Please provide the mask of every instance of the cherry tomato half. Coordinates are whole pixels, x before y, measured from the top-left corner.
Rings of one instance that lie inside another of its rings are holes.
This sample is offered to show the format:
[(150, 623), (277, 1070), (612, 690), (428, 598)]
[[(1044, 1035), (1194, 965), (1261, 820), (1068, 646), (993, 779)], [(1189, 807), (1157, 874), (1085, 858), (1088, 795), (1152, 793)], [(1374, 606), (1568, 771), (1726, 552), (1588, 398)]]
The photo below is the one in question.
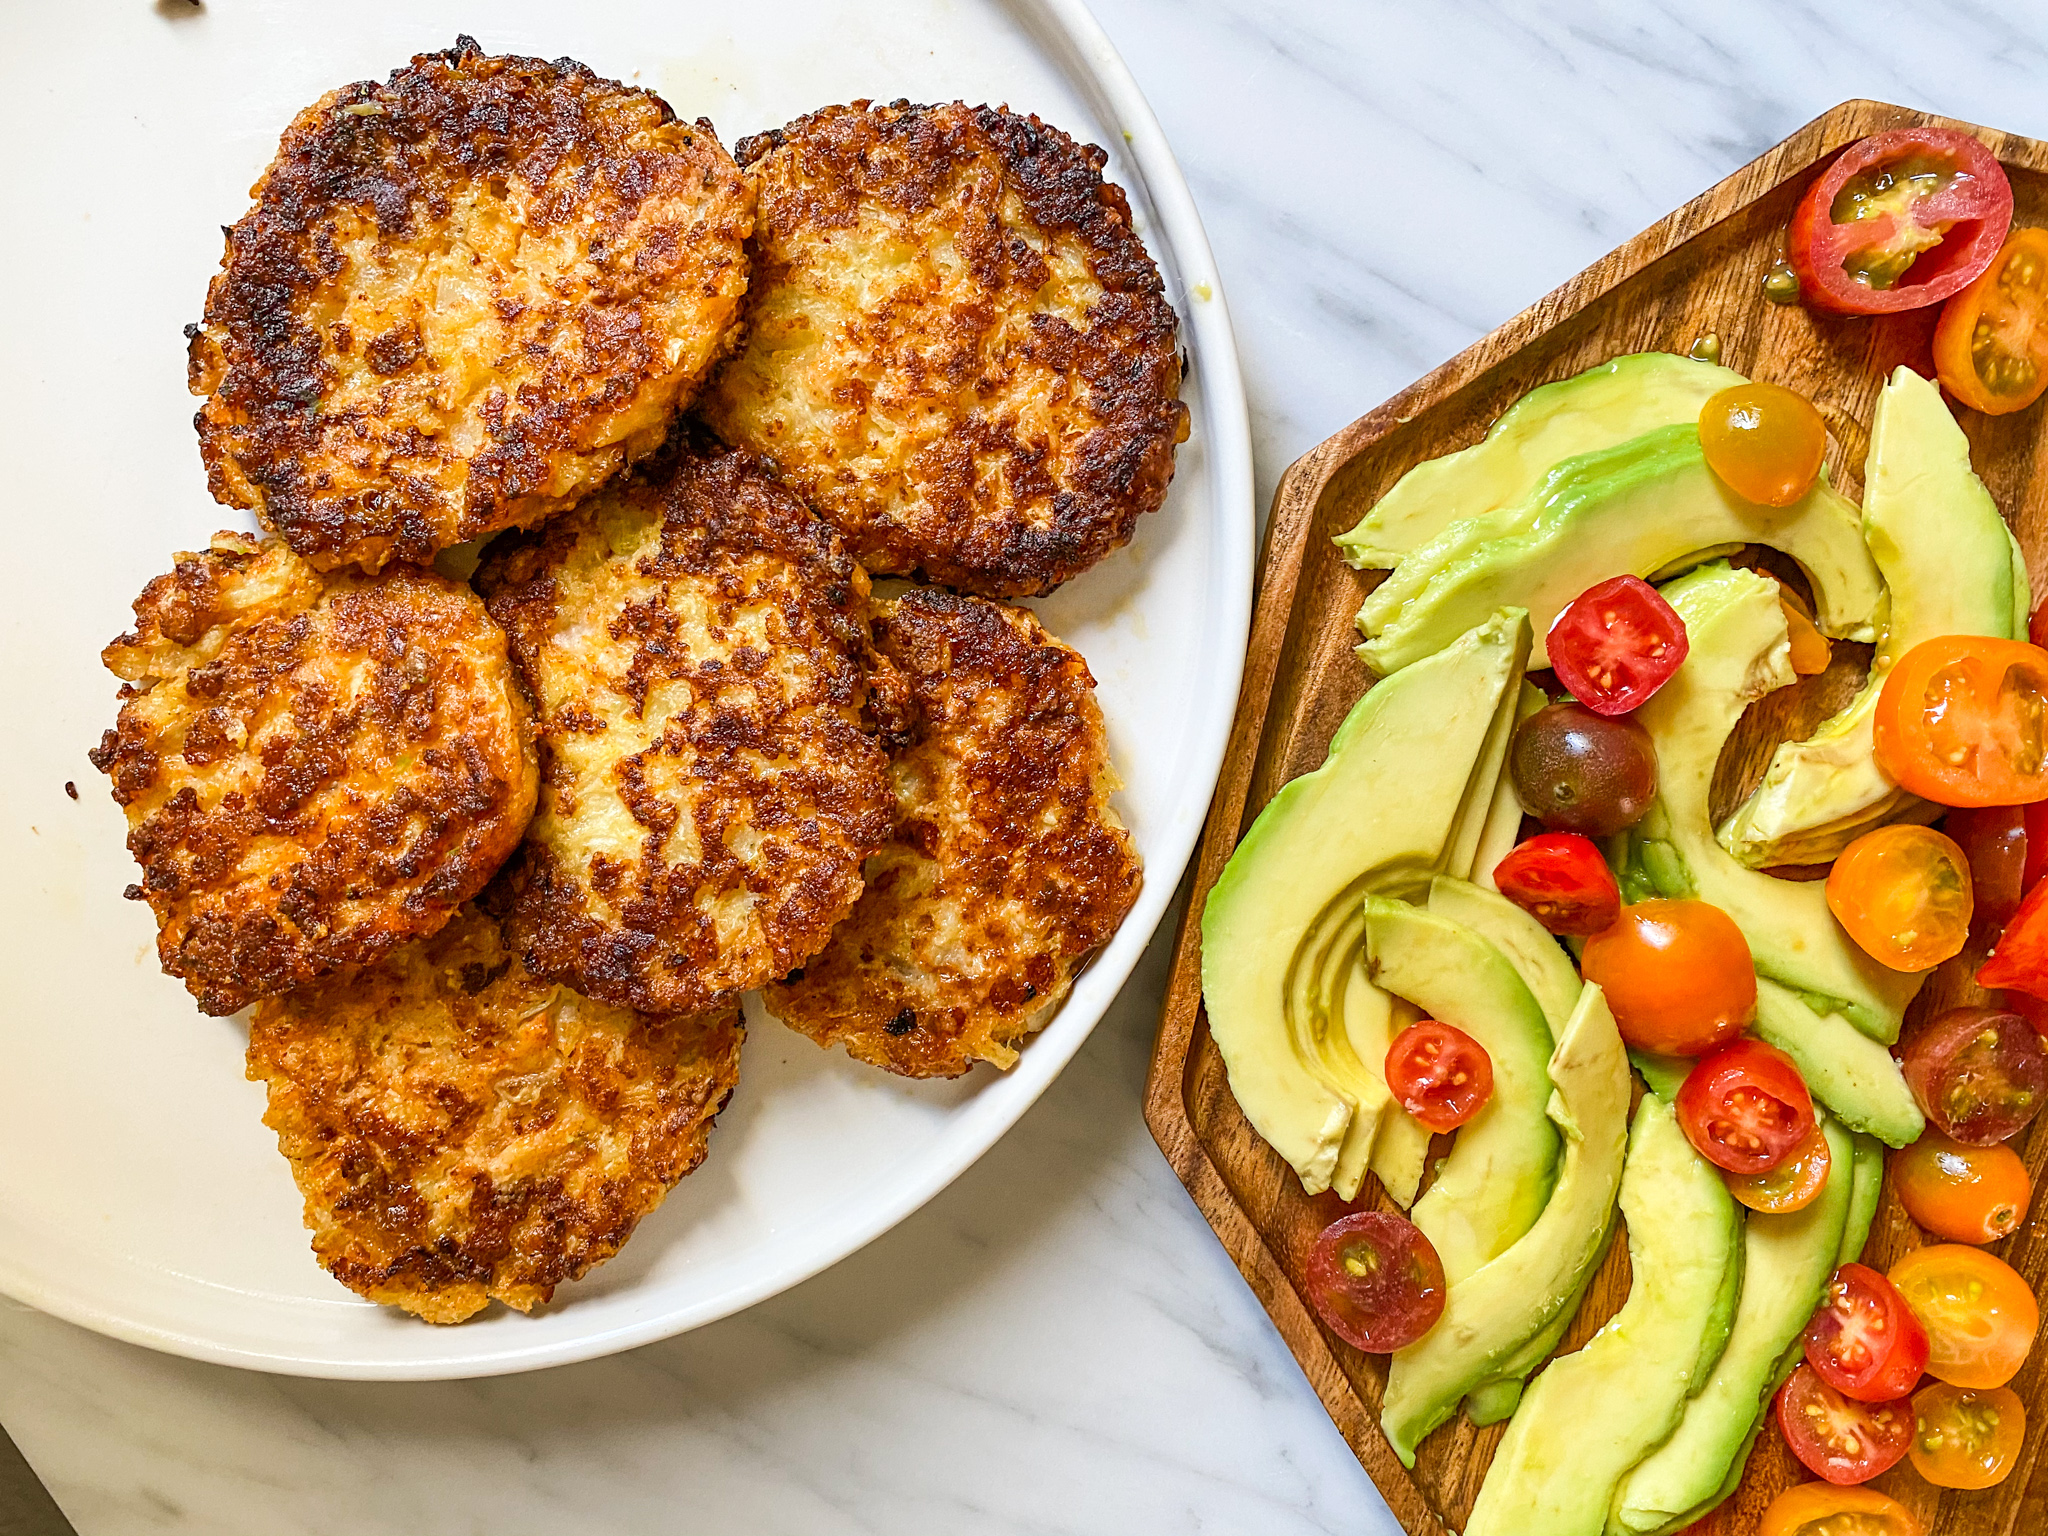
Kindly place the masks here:
[(2015, 914), (2024, 893), (2024, 876), (2030, 848), (2024, 807), (1984, 807), (1951, 810), (1944, 819), (1944, 830), (1962, 851), (1970, 874), (1973, 926), (1990, 933), (2000, 929)]
[(1353, 1346), (1370, 1353), (1389, 1353), (1417, 1340), (1435, 1324), (1445, 1307), (1446, 1287), (1440, 1259), (1427, 1237), (1411, 1222), (1388, 1212), (1362, 1211), (1340, 1218), (1319, 1235), (1309, 1255), (1306, 1278), (1309, 1295), (1324, 1323)]
[(1803, 1209), (1818, 1197), (1829, 1178), (1832, 1156), (1826, 1136), (1816, 1125), (1776, 1166), (1760, 1174), (1724, 1173), (1723, 1177), (1736, 1200), (1748, 1208), (1776, 1215)]
[(1799, 276), (1803, 297), (1815, 307), (1843, 314), (1889, 313), (1939, 303), (1972, 281), (1990, 265), (2009, 228), (2014, 200), (2006, 175), (1991, 152), (1973, 136), (1952, 129), (1920, 127), (1891, 130), (1867, 138), (1846, 149), (1800, 199), (1787, 232), (1787, 258)]
[(1868, 1403), (1847, 1398), (1826, 1383), (1809, 1364), (1801, 1364), (1779, 1392), (1776, 1405), (1779, 1427), (1791, 1451), (1809, 1470), (1834, 1485), (1851, 1485), (1867, 1481), (1892, 1467), (1907, 1454), (1913, 1431), (1913, 1418), (1908, 1402)]
[(1787, 621), (1789, 656), (1795, 675), (1812, 676), (1825, 671), (1831, 658), (1831, 642), (1817, 627), (1808, 605), (1790, 588), (1780, 581), (1780, 604)]
[(1987, 962), (1977, 973), (1978, 984), (1989, 989), (2009, 989), (2028, 992), (2038, 997), (2048, 997), (2048, 880), (2035, 885), (2003, 930)]
[(1621, 715), (1639, 706), (1670, 678), (1688, 654), (1689, 644), (1683, 620), (1652, 586), (1635, 575), (1624, 575), (1593, 585), (1558, 613), (1546, 641), (1551, 666), (1574, 698), (1600, 716)]
[(1787, 1488), (1765, 1510), (1756, 1536), (1924, 1536), (1924, 1526), (1903, 1504), (1875, 1490), (1810, 1483)]
[(1500, 892), (1535, 917), (1551, 934), (1589, 936), (1610, 927), (1621, 914), (1619, 888), (1597, 845), (1579, 834), (1544, 832), (1521, 842), (1494, 867), (1493, 879)]
[(1855, 838), (1837, 859), (1826, 881), (1826, 898), (1830, 910), (1859, 947), (1888, 968), (1908, 972), (1928, 970), (1962, 951), (1968, 939), (1973, 907), (1970, 871), (1961, 848), (1948, 837), (1925, 826), (1892, 824)]
[(2024, 1219), (2031, 1201), (2031, 1182), (2022, 1159), (2008, 1146), (1972, 1147), (1954, 1141), (1931, 1128), (1920, 1139), (1891, 1159), (1891, 1171), (1903, 1206), (1917, 1224), (1938, 1237), (1954, 1242), (1981, 1244), (1996, 1241), (2012, 1233)]
[(1903, 1076), (1932, 1126), (1951, 1139), (1973, 1146), (1988, 1146), (2010, 1139), (2036, 1116), (2048, 1091), (2048, 1051), (2032, 1026), (2012, 1012), (1978, 1007), (1960, 1007), (1944, 1012), (1917, 1029), (1902, 1048)]
[(1915, 1431), (1908, 1451), (1914, 1467), (1926, 1481), (1938, 1487), (1968, 1490), (1988, 1488), (2004, 1480), (2016, 1462), (2025, 1436), (2025, 1407), (2019, 1396), (2008, 1388), (1973, 1390), (1938, 1382), (1918, 1391), (1911, 1400)]
[(1946, 806), (2014, 805), (2048, 798), (2048, 652), (2028, 643), (1975, 636), (1945, 636), (1915, 645), (1886, 675), (1874, 717), (1874, 748), (1881, 767), (1907, 791)]
[(1697, 1152), (1721, 1169), (1751, 1176), (1768, 1172), (1793, 1153), (1816, 1124), (1810, 1094), (1795, 1065), (1785, 1053), (1754, 1038), (1742, 1038), (1720, 1048), (1696, 1063), (1679, 1090), (1675, 1105), (1680, 1125)]
[(1385, 1081), (1393, 1096), (1412, 1117), (1433, 1132), (1448, 1132), (1465, 1123), (1482, 1108), (1492, 1094), (1494, 1077), (1489, 1055), (1475, 1039), (1446, 1023), (1425, 1019), (1403, 1030), (1390, 1045), (1385, 1065)]
[(1699, 416), (1701, 451), (1711, 471), (1741, 498), (1760, 505), (1783, 507), (1797, 501), (1811, 489), (1819, 474), (1826, 446), (1826, 428), (1821, 415), (1809, 401), (1791, 390), (1771, 383), (1749, 382), (1723, 390), (1708, 399)]
[(1664, 1054), (1699, 1056), (1736, 1037), (1754, 1016), (1756, 1001), (1755, 973), (1748, 945), (1738, 926), (1720, 909), (1702, 901), (1656, 899), (1627, 906), (1613, 925), (1588, 939), (1581, 958), (1582, 975), (1603, 987), (1621, 1034), (1632, 1046)]
[(1926, 1331), (1929, 1347), (1925, 1370), (1953, 1386), (1983, 1389), (2004, 1386), (2016, 1374), (2032, 1346), (2039, 1324), (2038, 1303), (2024, 1279), (2004, 1261), (1981, 1249), (1954, 1244), (1938, 1244), (1909, 1252), (1892, 1265), (1888, 1278)]
[(2015, 229), (1987, 270), (1946, 302), (1934, 336), (1933, 351), (1939, 380), (1961, 404), (1988, 414), (2014, 413), (2033, 403), (2048, 386), (2048, 230)]
[(1647, 731), (1636, 720), (1604, 717), (1571, 700), (1545, 706), (1518, 725), (1510, 742), (1509, 767), (1516, 794), (1524, 810), (1550, 828), (1596, 837), (1610, 836), (1642, 819), (1655, 795), (1657, 782), (1656, 752)]
[(1926, 1330), (1901, 1294), (1883, 1274), (1853, 1261), (1838, 1267), (1804, 1333), (1806, 1361), (1832, 1389), (1860, 1402), (1892, 1402), (1910, 1392), (1926, 1367), (1930, 1346)]

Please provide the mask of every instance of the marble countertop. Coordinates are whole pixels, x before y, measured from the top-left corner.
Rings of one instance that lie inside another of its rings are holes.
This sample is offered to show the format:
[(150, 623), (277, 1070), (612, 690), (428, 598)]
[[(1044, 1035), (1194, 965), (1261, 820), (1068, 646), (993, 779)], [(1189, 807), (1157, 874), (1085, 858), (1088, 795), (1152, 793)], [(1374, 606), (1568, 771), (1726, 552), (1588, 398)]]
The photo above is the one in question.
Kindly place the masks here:
[[(705, 1531), (809, 1533), (1391, 1533), (1396, 1529), (1287, 1352), (1147, 1136), (1139, 1106), (1173, 919), (1082, 1054), (1013, 1132), (947, 1193), (862, 1253), (782, 1297), (692, 1334), (612, 1359), (519, 1377), (426, 1385), (332, 1383), (243, 1374), (121, 1345), (0, 1300), (0, 1418), (83, 1536), (139, 1532), (337, 1536)], [(1228, 285), (1250, 394), (1262, 503), (1293, 457), (1841, 98), (1871, 96), (2048, 137), (2048, 10), (1963, 3), (1453, 3), (1097, 0), (1096, 9), (1156, 108), (1194, 189)]]

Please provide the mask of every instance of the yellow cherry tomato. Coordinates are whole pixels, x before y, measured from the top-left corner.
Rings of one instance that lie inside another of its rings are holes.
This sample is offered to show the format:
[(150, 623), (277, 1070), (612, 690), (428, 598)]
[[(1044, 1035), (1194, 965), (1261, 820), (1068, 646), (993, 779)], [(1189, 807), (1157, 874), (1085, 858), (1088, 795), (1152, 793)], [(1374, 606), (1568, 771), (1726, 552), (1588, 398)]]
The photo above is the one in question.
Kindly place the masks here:
[(2039, 1305), (2025, 1280), (2007, 1263), (1980, 1249), (1953, 1244), (1941, 1244), (1910, 1251), (1893, 1265), (1887, 1276), (1929, 1336), (1928, 1373), (1953, 1386), (1980, 1389), (2003, 1387), (2014, 1377), (2030, 1350), (2039, 1326)]
[(1967, 940), (1973, 909), (1973, 892), (1967, 861), (1960, 847), (1944, 834), (1919, 825), (1886, 826), (1855, 839), (1837, 860), (1826, 882), (1826, 899), (1831, 910), (1856, 943), (1879, 962), (1897, 971), (1915, 972), (1929, 969), (1960, 952)]
[(2031, 1183), (2024, 1162), (2009, 1145), (1973, 1146), (1957, 1143), (1930, 1126), (1918, 1141), (1890, 1159), (1894, 1183), (1907, 1213), (1922, 1229), (1953, 1242), (1985, 1244), (2008, 1236), (2024, 1219), (2031, 1201)]
[(2024, 1401), (2009, 1388), (1966, 1389), (1938, 1381), (1913, 1395), (1914, 1434), (1907, 1453), (1920, 1476), (1937, 1487), (1968, 1490), (1988, 1488), (2004, 1480), (2018, 1457), (2026, 1431)]
[(1821, 1481), (1787, 1488), (1766, 1508), (1758, 1528), (1758, 1536), (1923, 1536), (1924, 1526), (1907, 1508), (1888, 1496), (1866, 1487), (1839, 1487)]
[(1775, 1214), (1800, 1210), (1815, 1201), (1827, 1182), (1833, 1157), (1825, 1135), (1816, 1124), (1776, 1166), (1761, 1174), (1737, 1174), (1724, 1171), (1723, 1177), (1736, 1200), (1749, 1209)]
[(1710, 469), (1743, 499), (1762, 505), (1786, 507), (1808, 493), (1819, 475), (1826, 446), (1826, 427), (1813, 404), (1786, 387), (1753, 381), (1721, 391), (1707, 401), (1699, 417), (1701, 450)]

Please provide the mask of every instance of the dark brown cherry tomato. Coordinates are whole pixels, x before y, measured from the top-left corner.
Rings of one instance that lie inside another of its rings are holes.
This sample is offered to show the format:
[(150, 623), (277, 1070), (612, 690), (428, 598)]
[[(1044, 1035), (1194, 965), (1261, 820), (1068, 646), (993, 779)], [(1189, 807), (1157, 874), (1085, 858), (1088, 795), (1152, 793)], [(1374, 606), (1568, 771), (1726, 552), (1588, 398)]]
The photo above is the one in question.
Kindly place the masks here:
[(1550, 933), (1588, 937), (1612, 925), (1619, 916), (1621, 903), (1617, 883), (1597, 845), (1579, 834), (1544, 832), (1521, 842), (1494, 867), (1493, 879), (1500, 892), (1535, 917)]
[(1749, 948), (1740, 928), (1720, 909), (1702, 901), (1656, 899), (1627, 906), (1613, 925), (1587, 940), (1580, 960), (1584, 977), (1601, 985), (1622, 1035), (1632, 1046), (1664, 1054), (1698, 1056), (1728, 1042), (1744, 1030), (1756, 1012), (1756, 980)]
[(1835, 1390), (1860, 1402), (1891, 1402), (1909, 1393), (1926, 1368), (1930, 1349), (1927, 1333), (1907, 1302), (1883, 1274), (1853, 1261), (1838, 1268), (1803, 1336), (1806, 1361)]
[(1645, 814), (1655, 795), (1657, 782), (1655, 750), (1647, 731), (1632, 719), (1603, 717), (1573, 701), (1550, 704), (1519, 724), (1510, 747), (1510, 772), (1522, 808), (1549, 828), (1602, 838), (1631, 826)]
[(1385, 1065), (1385, 1080), (1389, 1090), (1410, 1116), (1432, 1131), (1442, 1133), (1458, 1128), (1485, 1106), (1493, 1091), (1493, 1072), (1488, 1054), (1476, 1040), (1451, 1025), (1427, 1018), (1403, 1030), (1390, 1045)]
[(1723, 1177), (1736, 1200), (1749, 1209), (1777, 1215), (1803, 1209), (1817, 1198), (1828, 1181), (1833, 1157), (1826, 1137), (1817, 1124), (1776, 1166), (1760, 1174), (1741, 1175), (1724, 1172)]
[(2015, 1013), (1983, 1007), (1959, 1007), (1937, 1016), (1907, 1040), (1902, 1053), (1903, 1075), (1929, 1121), (1940, 1133), (1966, 1145), (1987, 1146), (2009, 1139), (2034, 1119), (2048, 1090), (2048, 1051), (2031, 1025)]
[(1812, 403), (1788, 388), (1764, 382), (1747, 382), (1719, 392), (1705, 403), (1699, 417), (1700, 444), (1708, 467), (1740, 497), (1753, 503), (1776, 507), (1790, 506), (1810, 491), (1821, 469), (1826, 446), (1826, 424)]
[(2024, 642), (1968, 635), (1931, 638), (1913, 647), (1887, 672), (1873, 717), (1873, 744), (1878, 763), (1902, 788), (1940, 805), (1963, 807), (2024, 804), (2048, 798), (2048, 651)]
[(1553, 669), (1575, 699), (1601, 716), (1621, 715), (1639, 706), (1670, 678), (1688, 654), (1689, 644), (1683, 620), (1651, 585), (1633, 575), (1622, 575), (1590, 587), (1559, 613), (1548, 632), (1547, 651)]
[(1355, 1347), (1370, 1353), (1391, 1353), (1422, 1337), (1435, 1324), (1445, 1307), (1446, 1287), (1440, 1259), (1427, 1237), (1411, 1221), (1377, 1210), (1352, 1213), (1331, 1224), (1318, 1237), (1308, 1258), (1306, 1281), (1311, 1300), (1326, 1326)]
[(2014, 915), (2024, 894), (2024, 876), (2030, 853), (2025, 807), (1987, 807), (1950, 810), (1943, 823), (1947, 834), (1962, 851), (1969, 871), (1972, 891), (1973, 926), (1980, 931), (1996, 932)]
[(1926, 1481), (1938, 1487), (1973, 1490), (1995, 1486), (2011, 1472), (2024, 1443), (2026, 1413), (2022, 1399), (2009, 1388), (1968, 1389), (1937, 1382), (1917, 1392), (1912, 1400), (1915, 1431), (1910, 1453), (1914, 1468)]
[(1776, 1406), (1779, 1426), (1791, 1451), (1809, 1470), (1834, 1485), (1852, 1485), (1869, 1480), (1892, 1467), (1907, 1454), (1914, 1423), (1909, 1403), (1901, 1401), (1874, 1404), (1851, 1399), (1836, 1391), (1807, 1364), (1800, 1365), (1779, 1393)]
[(1709, 1161), (1732, 1174), (1751, 1175), (1767, 1173), (1791, 1154), (1814, 1128), (1815, 1118), (1810, 1094), (1794, 1063), (1783, 1051), (1752, 1038), (1742, 1038), (1699, 1060), (1681, 1086), (1675, 1105), (1680, 1125), (1696, 1150)]

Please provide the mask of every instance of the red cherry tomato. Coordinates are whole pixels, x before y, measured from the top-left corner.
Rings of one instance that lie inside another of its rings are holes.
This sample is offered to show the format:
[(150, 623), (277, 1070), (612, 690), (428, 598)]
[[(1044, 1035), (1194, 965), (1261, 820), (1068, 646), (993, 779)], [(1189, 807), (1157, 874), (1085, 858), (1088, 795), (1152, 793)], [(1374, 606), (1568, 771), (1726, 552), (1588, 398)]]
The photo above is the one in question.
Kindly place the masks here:
[(1670, 678), (1687, 655), (1689, 644), (1683, 620), (1652, 586), (1634, 575), (1621, 575), (1589, 588), (1559, 613), (1548, 632), (1547, 647), (1552, 667), (1575, 699), (1599, 715), (1622, 715), (1639, 706)]
[(1422, 1337), (1439, 1320), (1445, 1305), (1446, 1285), (1440, 1260), (1431, 1242), (1414, 1224), (1397, 1215), (1376, 1210), (1353, 1213), (1333, 1223), (1319, 1235), (1309, 1255), (1306, 1277), (1309, 1296), (1326, 1326), (1355, 1347), (1370, 1353), (1391, 1353)]
[(1780, 1050), (1752, 1038), (1742, 1038), (1699, 1060), (1681, 1086), (1675, 1105), (1681, 1127), (1700, 1155), (1728, 1172), (1747, 1176), (1769, 1172), (1801, 1145), (1816, 1123), (1810, 1094), (1793, 1061)]
[(1808, 1365), (1801, 1365), (1780, 1391), (1776, 1404), (1778, 1424), (1791, 1451), (1810, 1471), (1836, 1486), (1865, 1482), (1892, 1467), (1906, 1455), (1913, 1434), (1913, 1416), (1908, 1401), (1873, 1404), (1848, 1399), (1832, 1388)]
[(1986, 989), (2015, 989), (2048, 998), (2048, 880), (2034, 886), (2006, 924), (1987, 962), (1977, 972), (1977, 982)]
[(1985, 807), (1950, 810), (1943, 823), (1947, 834), (1963, 852), (1970, 877), (1974, 928), (1995, 933), (2014, 915), (2024, 894), (2024, 873), (2031, 853), (2024, 807)]
[(1475, 1039), (1448, 1024), (1426, 1019), (1402, 1031), (1389, 1046), (1384, 1079), (1395, 1098), (1412, 1117), (1434, 1132), (1448, 1132), (1465, 1123), (1485, 1105), (1493, 1090), (1493, 1072), (1488, 1054)]
[(1831, 1388), (1856, 1401), (1878, 1403), (1894, 1401), (1910, 1392), (1925, 1369), (1930, 1351), (1927, 1333), (1906, 1301), (1883, 1274), (1853, 1261), (1838, 1268), (1804, 1334), (1805, 1360)]
[(2010, 1139), (2034, 1119), (2048, 1090), (2048, 1053), (2039, 1034), (2022, 1018), (2010, 1012), (1980, 1007), (1962, 1007), (1949, 1010), (1917, 1029), (1901, 1051), (1903, 1075), (1931, 1125), (1950, 1138), (1965, 1145), (1988, 1146)]
[(1584, 976), (1602, 986), (1623, 1037), (1631, 1046), (1664, 1054), (1698, 1056), (1736, 1037), (1755, 1016), (1756, 982), (1750, 951), (1740, 928), (1720, 909), (1700, 900), (1658, 899), (1628, 905), (1613, 925), (1588, 939), (1580, 959)]
[(1589, 936), (1610, 927), (1620, 915), (1619, 887), (1596, 843), (1576, 833), (1544, 832), (1521, 842), (1494, 867), (1493, 880), (1502, 894), (1535, 917), (1551, 934)]
[(1873, 718), (1874, 753), (1884, 770), (1906, 790), (1945, 806), (2017, 805), (2048, 798), (2048, 652), (2027, 643), (1976, 636), (1943, 636), (1914, 645), (1887, 673)]
[(1787, 233), (1787, 254), (1808, 304), (1844, 315), (1890, 313), (1939, 303), (1966, 286), (1990, 266), (2009, 230), (2014, 200), (2006, 175), (1989, 149), (1968, 133), (1932, 127), (1914, 127), (1879, 133), (1848, 147), (1807, 191), (1796, 208)]

